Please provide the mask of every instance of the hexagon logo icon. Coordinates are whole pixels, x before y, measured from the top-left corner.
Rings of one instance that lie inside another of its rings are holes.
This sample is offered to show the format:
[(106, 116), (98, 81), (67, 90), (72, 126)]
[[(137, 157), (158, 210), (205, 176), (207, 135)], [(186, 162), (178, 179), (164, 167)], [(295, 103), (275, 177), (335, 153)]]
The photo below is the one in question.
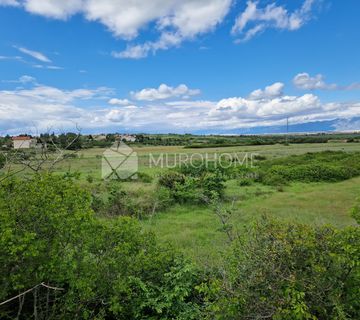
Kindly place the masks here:
[(123, 180), (131, 178), (136, 179), (137, 178), (136, 174), (138, 170), (138, 160), (137, 153), (129, 146), (122, 142), (116, 142), (112, 147), (108, 149), (103, 153), (102, 162), (102, 179), (110, 179)]

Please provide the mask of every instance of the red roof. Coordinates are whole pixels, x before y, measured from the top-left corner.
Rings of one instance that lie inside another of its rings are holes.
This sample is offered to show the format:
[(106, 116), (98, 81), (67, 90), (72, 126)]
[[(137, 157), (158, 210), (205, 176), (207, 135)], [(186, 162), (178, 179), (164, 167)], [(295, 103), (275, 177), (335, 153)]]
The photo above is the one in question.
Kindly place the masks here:
[(18, 140), (22, 141), (26, 140), (30, 140), (32, 139), (28, 136), (19, 136), (17, 137), (12, 137), (12, 140)]

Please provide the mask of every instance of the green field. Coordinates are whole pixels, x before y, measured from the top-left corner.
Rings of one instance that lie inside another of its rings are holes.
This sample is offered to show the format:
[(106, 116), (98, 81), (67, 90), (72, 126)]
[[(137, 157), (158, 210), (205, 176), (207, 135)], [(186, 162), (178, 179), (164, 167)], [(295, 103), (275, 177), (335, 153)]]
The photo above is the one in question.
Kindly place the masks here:
[[(151, 174), (156, 174), (160, 170), (157, 168), (149, 168), (150, 159), (148, 154), (152, 154), (155, 159), (162, 155), (168, 154), (169, 161), (171, 164), (171, 159), (174, 155), (185, 154), (191, 155), (194, 154), (209, 154), (209, 158), (216, 153), (219, 154), (226, 153), (244, 155), (247, 153), (255, 153), (263, 155), (270, 159), (295, 154), (303, 154), (309, 152), (318, 152), (327, 150), (340, 151), (360, 151), (360, 143), (310, 143), (308, 144), (296, 144), (287, 146), (281, 145), (248, 146), (228, 147), (205, 148), (199, 149), (191, 149), (180, 146), (154, 146), (134, 147), (134, 151), (138, 153), (140, 171), (144, 171)], [(57, 166), (56, 170), (62, 172), (68, 171), (68, 170), (81, 172), (83, 176), (89, 174), (97, 178), (101, 177), (101, 157), (105, 149), (100, 148), (84, 149), (77, 153), (78, 157), (74, 159), (64, 160)]]
[[(335, 183), (294, 183), (279, 190), (275, 187), (256, 184), (249, 186), (239, 186), (236, 180), (230, 180), (226, 182), (225, 200), (222, 206), (234, 208), (231, 222), (237, 232), (241, 232), (244, 226), (263, 214), (267, 214), (285, 220), (319, 225), (324, 224), (330, 224), (341, 227), (355, 223), (348, 213), (360, 193), (360, 178), (354, 178), (346, 181)], [(154, 232), (161, 241), (169, 242), (182, 250), (194, 260), (203, 264), (216, 262), (227, 240), (218, 218), (207, 205), (176, 204), (164, 210), (157, 211), (149, 218), (140, 219), (144, 229)], [(139, 155), (139, 171), (144, 172), (153, 177), (153, 181), (149, 183), (134, 181), (121, 183), (121, 188), (138, 198), (155, 191), (158, 175), (166, 169), (157, 167), (150, 167), (149, 155), (156, 159), (162, 155), (168, 157), (171, 164), (175, 154), (208, 154), (211, 159), (216, 154), (228, 153), (243, 156), (247, 153), (256, 153), (271, 159), (326, 150), (351, 152), (360, 150), (360, 144), (352, 143), (322, 143), (320, 144), (308, 144), (234, 147), (191, 149), (186, 149), (180, 146), (165, 146), (135, 147), (134, 151)], [(101, 185), (101, 156), (105, 149), (94, 148), (80, 151), (74, 159), (68, 159), (61, 162), (55, 168), (55, 172), (80, 172), (80, 180), (88, 188), (95, 184)], [(90, 186), (87, 180), (90, 175), (94, 180)]]
[[(58, 264), (61, 268), (53, 274), (51, 284), (60, 288), (66, 287), (63, 278), (75, 281), (73, 297), (78, 297), (78, 290), (86, 293), (71, 306), (93, 309), (91, 301), (99, 300), (98, 305), (108, 305), (109, 301), (115, 301), (114, 306), (133, 305), (137, 307), (149, 302), (138, 319), (147, 319), (149, 305), (160, 315), (154, 319), (261, 319), (251, 315), (244, 318), (238, 316), (261, 304), (275, 305), (280, 316), (275, 319), (309, 319), (306, 308), (317, 314), (319, 305), (324, 306), (323, 316), (310, 319), (357, 319), (358, 311), (352, 308), (358, 295), (359, 220), (360, 172), (360, 143), (315, 143), (309, 144), (216, 147), (191, 149), (180, 146), (155, 146), (133, 147), (138, 156), (139, 168), (136, 179), (118, 180), (103, 180), (101, 176), (103, 148), (82, 149), (76, 152), (66, 151), (66, 157), (51, 170), (54, 174), (36, 174), (22, 163), (6, 165), (0, 173), (0, 190), (4, 249), (9, 248), (4, 265), (4, 275), (12, 274), (14, 265), (20, 265), (27, 281), (37, 277), (34, 283), (22, 285), (21, 290), (43, 282), (42, 272), (33, 272), (29, 265), (43, 270), (45, 265), (51, 272)], [(163, 315), (162, 302), (165, 307), (184, 302), (194, 317)], [(179, 166), (179, 159), (209, 159), (209, 166)], [(35, 164), (40, 160), (41, 156), (25, 152), (20, 160)], [(231, 167), (224, 168), (214, 161), (224, 154), (232, 156), (224, 162)], [(40, 173), (49, 169), (57, 154), (50, 154)], [(305, 313), (306, 317), (281, 317), (289, 312), (289, 306), (295, 310), (292, 314)], [(41, 257), (32, 249), (31, 265), (27, 256), (34, 243), (41, 251)], [(353, 317), (339, 317), (343, 309), (357, 315)], [(2, 298), (16, 296), (16, 291), (9, 285), (9, 292)], [(153, 159), (164, 158), (162, 165), (154, 166)], [(250, 159), (250, 162), (238, 163), (233, 159)], [(268, 318), (269, 312), (261, 312), (261, 318)], [(349, 292), (350, 296), (343, 301), (343, 294)], [(71, 258), (62, 264), (63, 256)], [(71, 244), (62, 245), (71, 237)], [(11, 303), (5, 312), (12, 312)], [(244, 310), (233, 309), (240, 304)], [(20, 179), (12, 179), (11, 172)], [(31, 313), (32, 303), (26, 312)], [(16, 254), (21, 249), (25, 254)], [(337, 309), (338, 304), (346, 306)], [(214, 311), (220, 317), (213, 317)], [(331, 311), (335, 317), (328, 317)]]

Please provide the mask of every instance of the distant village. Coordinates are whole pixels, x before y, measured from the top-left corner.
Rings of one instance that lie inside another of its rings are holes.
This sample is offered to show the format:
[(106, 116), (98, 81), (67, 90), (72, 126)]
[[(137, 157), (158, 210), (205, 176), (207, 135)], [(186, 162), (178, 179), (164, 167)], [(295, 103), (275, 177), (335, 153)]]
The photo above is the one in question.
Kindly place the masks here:
[(34, 150), (43, 150), (54, 151), (59, 149), (68, 150), (75, 150), (93, 148), (108, 148), (119, 142), (123, 142), (129, 144), (161, 146), (183, 146), (186, 148), (198, 148), (224, 146), (270, 145), (275, 144), (320, 143), (360, 143), (360, 132), (349, 132), (345, 133), (339, 132), (298, 134), (296, 133), (287, 134), (251, 135), (203, 135), (181, 134), (127, 134), (114, 133), (102, 134), (90, 134), (85, 135), (78, 133), (69, 132), (60, 134), (50, 133), (41, 134), (37, 136), (25, 135), (0, 137), (0, 150), (23, 150), (27, 149)]
[[(6, 144), (0, 145), (1, 149), (11, 149), (9, 148), (18, 149), (40, 149), (46, 147), (49, 142), (49, 135), (43, 135), (38, 137), (27, 135), (20, 135), (18, 136), (8, 137)], [(137, 136), (130, 134), (116, 134), (110, 135), (110, 139), (108, 134), (96, 134), (94, 135), (81, 136), (82, 138), (86, 136), (88, 140), (92, 141), (97, 142), (101, 145), (101, 142), (113, 142), (120, 141), (130, 143), (137, 142)], [(61, 135), (52, 135), (50, 139), (57, 140), (61, 140)], [(11, 141), (11, 143), (8, 142)]]

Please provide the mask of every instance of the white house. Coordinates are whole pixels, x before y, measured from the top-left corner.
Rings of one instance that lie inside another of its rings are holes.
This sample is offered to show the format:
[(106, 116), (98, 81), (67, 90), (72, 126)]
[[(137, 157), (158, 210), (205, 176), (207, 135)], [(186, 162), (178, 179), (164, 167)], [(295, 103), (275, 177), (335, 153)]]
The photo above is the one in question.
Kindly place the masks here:
[(130, 142), (136, 142), (136, 136), (134, 135), (126, 134), (122, 134), (124, 135), (120, 135), (119, 138), (121, 141)]
[(35, 139), (33, 139), (27, 136), (19, 136), (17, 137), (12, 137), (13, 145), (14, 149), (26, 149), (35, 148), (36, 146), (37, 140)]

